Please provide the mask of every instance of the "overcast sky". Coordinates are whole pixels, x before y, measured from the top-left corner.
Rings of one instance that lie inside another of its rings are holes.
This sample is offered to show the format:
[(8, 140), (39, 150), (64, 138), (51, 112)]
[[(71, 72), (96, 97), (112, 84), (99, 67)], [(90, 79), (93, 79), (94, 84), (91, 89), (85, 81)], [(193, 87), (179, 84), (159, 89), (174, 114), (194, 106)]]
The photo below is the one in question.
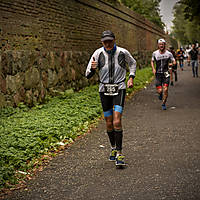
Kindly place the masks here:
[(174, 24), (172, 23), (173, 17), (173, 7), (178, 0), (161, 0), (160, 7), (160, 12), (162, 16), (162, 21), (166, 24), (168, 32), (169, 31), (171, 30), (171, 26)]

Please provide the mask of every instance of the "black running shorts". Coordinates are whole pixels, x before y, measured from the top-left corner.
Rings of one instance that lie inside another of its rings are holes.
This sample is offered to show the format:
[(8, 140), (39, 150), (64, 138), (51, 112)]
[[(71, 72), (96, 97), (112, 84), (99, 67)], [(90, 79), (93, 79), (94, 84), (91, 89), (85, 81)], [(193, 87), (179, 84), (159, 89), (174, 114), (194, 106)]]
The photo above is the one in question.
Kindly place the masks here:
[(118, 95), (114, 96), (110, 96), (104, 95), (104, 93), (103, 92), (99, 92), (102, 106), (104, 112), (110, 110), (111, 108), (112, 110), (114, 105), (118, 105), (123, 107), (124, 105), (125, 98), (126, 94), (126, 89), (121, 89), (118, 91)]
[(166, 79), (165, 75), (160, 73), (161, 74), (157, 73), (159, 74), (156, 74), (156, 87), (161, 87), (163, 85), (168, 86), (170, 82), (170, 77), (167, 77)]

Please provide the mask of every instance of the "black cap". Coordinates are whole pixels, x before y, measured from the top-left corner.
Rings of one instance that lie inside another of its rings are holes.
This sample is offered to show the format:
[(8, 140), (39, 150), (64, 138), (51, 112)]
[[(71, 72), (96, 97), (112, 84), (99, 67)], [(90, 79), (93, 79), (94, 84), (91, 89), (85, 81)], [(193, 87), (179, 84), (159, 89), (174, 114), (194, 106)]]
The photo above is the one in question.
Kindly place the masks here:
[(103, 42), (107, 40), (114, 40), (115, 39), (115, 35), (109, 30), (107, 30), (103, 32), (101, 38), (102, 43)]

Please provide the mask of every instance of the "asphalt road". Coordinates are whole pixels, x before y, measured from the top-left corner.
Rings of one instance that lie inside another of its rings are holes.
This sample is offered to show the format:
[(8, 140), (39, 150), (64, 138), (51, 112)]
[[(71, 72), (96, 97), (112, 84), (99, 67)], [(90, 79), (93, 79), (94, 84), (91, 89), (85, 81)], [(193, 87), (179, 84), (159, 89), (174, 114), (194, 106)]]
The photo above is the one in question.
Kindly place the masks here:
[(200, 200), (200, 78), (193, 78), (190, 67), (185, 67), (185, 71), (178, 71), (178, 81), (174, 86), (169, 88), (169, 95), (166, 111), (161, 110), (161, 103), (158, 99), (155, 90), (154, 82), (145, 89), (135, 94), (132, 99), (126, 102), (123, 118), (124, 138), (124, 154), (127, 165), (125, 169), (116, 169), (114, 163), (108, 160), (110, 149), (107, 136), (105, 130), (105, 122), (101, 121), (96, 129), (93, 129), (91, 134), (89, 134), (77, 141), (70, 147), (65, 150), (51, 161), (48, 166), (33, 179), (27, 182), (27, 187), (20, 190), (13, 191), (10, 195), (4, 198), (8, 200), (96, 200)]

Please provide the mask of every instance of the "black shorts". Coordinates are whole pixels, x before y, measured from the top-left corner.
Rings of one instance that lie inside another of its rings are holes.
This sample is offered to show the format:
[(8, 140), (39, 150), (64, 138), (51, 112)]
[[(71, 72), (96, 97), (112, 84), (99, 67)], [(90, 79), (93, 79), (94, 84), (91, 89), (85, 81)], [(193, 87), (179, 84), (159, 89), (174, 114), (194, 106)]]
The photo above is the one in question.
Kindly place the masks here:
[(119, 89), (118, 94), (119, 95), (113, 96), (108, 96), (103, 94), (105, 93), (101, 92), (99, 93), (100, 95), (101, 102), (104, 113), (105, 112), (111, 109), (113, 109), (114, 104), (115, 105), (118, 105), (122, 107), (124, 107), (125, 98), (126, 94), (126, 89)]
[(156, 74), (156, 87), (161, 87), (162, 85), (169, 86), (170, 81), (170, 77), (167, 77), (167, 79), (163, 73), (161, 74)]

